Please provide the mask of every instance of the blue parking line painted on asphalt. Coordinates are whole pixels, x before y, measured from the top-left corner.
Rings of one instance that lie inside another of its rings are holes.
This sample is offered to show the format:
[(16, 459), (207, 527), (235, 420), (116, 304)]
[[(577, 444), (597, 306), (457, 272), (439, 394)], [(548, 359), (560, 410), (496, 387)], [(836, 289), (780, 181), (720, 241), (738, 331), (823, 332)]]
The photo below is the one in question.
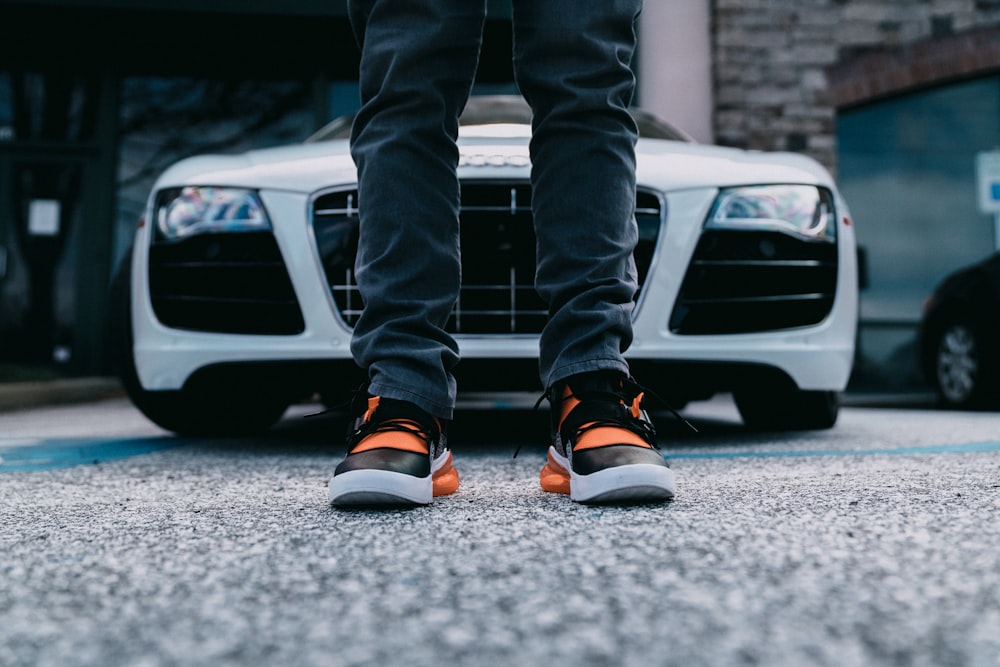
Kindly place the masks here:
[(8, 440), (0, 439), (0, 472), (18, 472), (62, 469), (88, 464), (103, 463), (157, 452), (180, 446), (184, 441), (172, 438), (148, 438), (113, 440), (67, 439), (50, 439), (30, 440), (22, 438)]
[(918, 446), (909, 447), (854, 450), (779, 450), (707, 452), (666, 454), (670, 460), (684, 459), (713, 459), (758, 458), (807, 457), (830, 457), (891, 455), (963, 454), (1000, 452), (1000, 441), (987, 441), (983, 442)]
[[(175, 438), (149, 438), (114, 440), (65, 439), (0, 439), (0, 473), (63, 469), (83, 465), (109, 462), (167, 450), (186, 444), (184, 440)], [(1000, 441), (981, 442), (854, 450), (773, 450), (667, 453), (666, 457), (671, 460), (696, 459), (780, 458), (870, 456), (881, 455), (895, 456), (906, 455), (1000, 453)]]

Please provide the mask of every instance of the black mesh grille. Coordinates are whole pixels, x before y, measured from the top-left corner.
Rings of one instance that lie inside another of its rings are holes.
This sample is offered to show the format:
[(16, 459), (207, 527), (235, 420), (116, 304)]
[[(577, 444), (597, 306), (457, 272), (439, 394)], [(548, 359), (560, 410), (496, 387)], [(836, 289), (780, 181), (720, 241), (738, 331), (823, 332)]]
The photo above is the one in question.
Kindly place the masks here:
[[(469, 182), (462, 183), (460, 212), (463, 281), (458, 302), (446, 327), (452, 333), (481, 334), (538, 334), (547, 320), (546, 308), (534, 289), (536, 254), (531, 205), (531, 188), (527, 182)], [(316, 199), (313, 206), (313, 227), (324, 270), (338, 311), (348, 326), (355, 324), (362, 310), (362, 301), (352, 276), (358, 241), (357, 192), (353, 189), (328, 193)], [(660, 199), (654, 193), (639, 191), (636, 214), (641, 239), (635, 253), (640, 289), (650, 265), (663, 221), (663, 209)]]
[(734, 334), (816, 325), (830, 313), (834, 301), (837, 279), (837, 246), (833, 242), (807, 240), (779, 232), (724, 230), (705, 230), (689, 266), (670, 321), (670, 329), (677, 334)]
[(158, 320), (168, 327), (197, 331), (250, 334), (295, 334), (304, 331), (304, 321), (276, 241), (270, 232), (201, 234), (179, 241), (157, 241), (150, 247), (149, 278), (152, 307)]

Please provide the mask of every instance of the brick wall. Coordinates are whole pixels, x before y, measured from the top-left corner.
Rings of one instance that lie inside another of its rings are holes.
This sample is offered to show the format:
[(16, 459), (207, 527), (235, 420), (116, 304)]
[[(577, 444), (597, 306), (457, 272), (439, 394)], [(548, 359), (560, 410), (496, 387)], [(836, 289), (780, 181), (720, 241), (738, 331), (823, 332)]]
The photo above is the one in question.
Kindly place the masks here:
[(765, 150), (790, 150), (809, 154), (835, 171), (835, 110), (913, 88), (1000, 69), (1000, 0), (713, 0), (713, 47), (715, 102), (714, 130), (718, 144)]

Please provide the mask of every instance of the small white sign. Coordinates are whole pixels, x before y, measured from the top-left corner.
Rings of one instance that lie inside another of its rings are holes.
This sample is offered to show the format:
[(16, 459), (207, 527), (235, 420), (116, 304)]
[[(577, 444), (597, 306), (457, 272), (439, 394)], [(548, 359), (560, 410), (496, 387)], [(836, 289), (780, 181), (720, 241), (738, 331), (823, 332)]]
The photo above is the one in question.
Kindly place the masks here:
[(981, 212), (988, 214), (1000, 213), (1000, 150), (978, 153), (976, 157), (976, 166), (978, 197), (978, 202)]
[(29, 206), (28, 229), (29, 234), (37, 236), (57, 236), (60, 228), (59, 220), (60, 204), (59, 200), (43, 199), (31, 200)]

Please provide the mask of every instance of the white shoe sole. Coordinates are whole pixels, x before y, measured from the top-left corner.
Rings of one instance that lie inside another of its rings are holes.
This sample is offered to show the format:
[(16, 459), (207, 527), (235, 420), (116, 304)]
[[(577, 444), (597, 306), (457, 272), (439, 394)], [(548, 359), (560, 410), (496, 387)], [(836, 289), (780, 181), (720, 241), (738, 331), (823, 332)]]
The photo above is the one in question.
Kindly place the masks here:
[(335, 476), (329, 481), (328, 493), (330, 502), (336, 506), (365, 505), (394, 506), (409, 506), (430, 504), (433, 499), (433, 484), (431, 476), (420, 478), (405, 474), (382, 470), (363, 470), (349, 471)]
[(432, 463), (432, 474), (422, 478), (396, 472), (373, 469), (354, 470), (332, 477), (328, 486), (328, 496), (331, 503), (338, 506), (410, 506), (431, 504), (434, 496), (434, 474), (452, 462), (450, 450), (444, 450)]
[(569, 460), (552, 447), (549, 451), (558, 463), (570, 472), (570, 500), (581, 503), (629, 503), (662, 502), (673, 498), (676, 490), (674, 473), (669, 467), (646, 464), (635, 464), (612, 467), (587, 475), (581, 475), (573, 472)]

